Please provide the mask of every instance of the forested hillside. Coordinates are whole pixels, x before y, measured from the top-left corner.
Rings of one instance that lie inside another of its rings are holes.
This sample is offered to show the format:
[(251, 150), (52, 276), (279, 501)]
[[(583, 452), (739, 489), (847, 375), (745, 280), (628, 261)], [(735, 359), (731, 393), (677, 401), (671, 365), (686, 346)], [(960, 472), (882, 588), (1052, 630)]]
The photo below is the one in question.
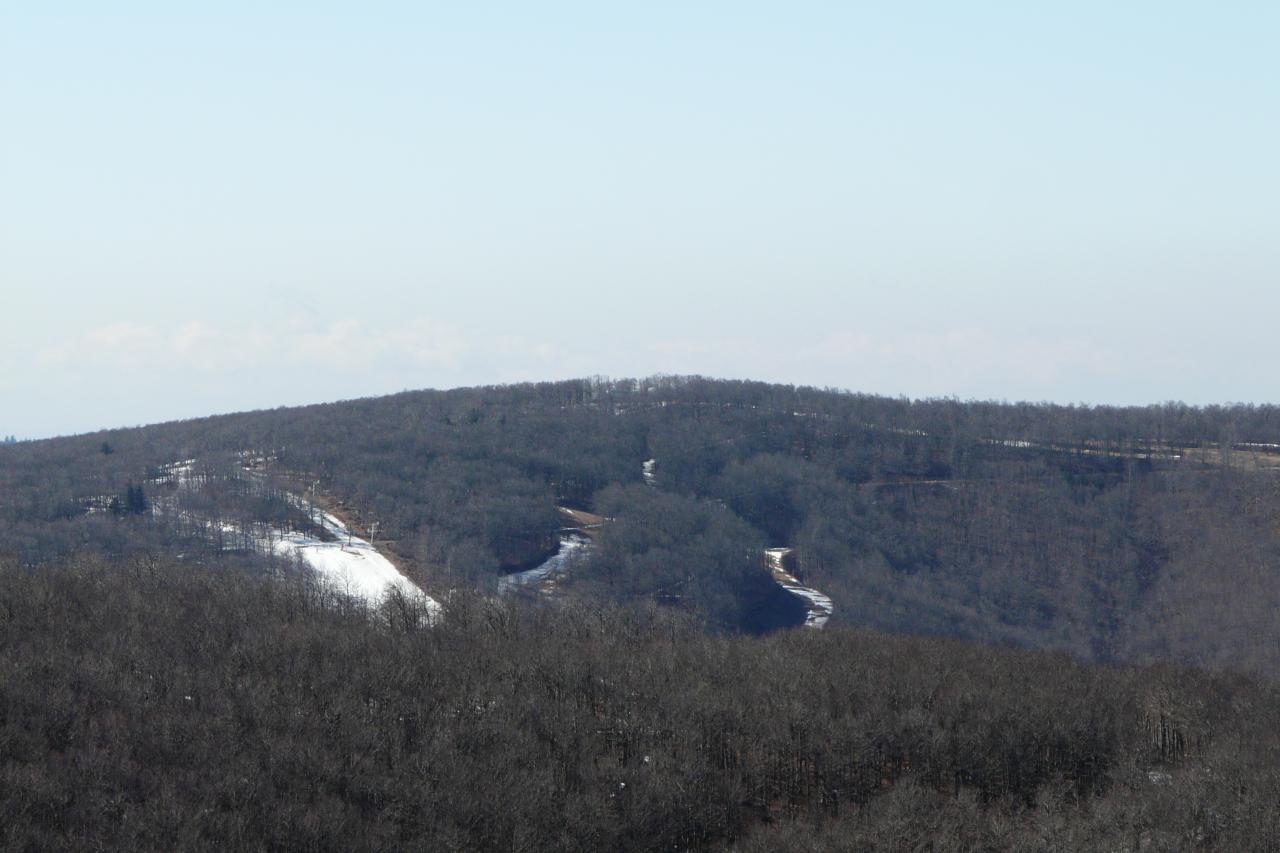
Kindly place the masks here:
[(1059, 655), (994, 649), (949, 640), (890, 637), (853, 629), (777, 632), (767, 637), (709, 634), (675, 608), (526, 607), (459, 596), (429, 629), (394, 606), (371, 612), (311, 581), (141, 559), (110, 563), (82, 558), (36, 571), (0, 562), (0, 848), (15, 850), (446, 850), (450, 851), (893, 850), (1274, 850), (1280, 842), (1276, 688), (1250, 679), (1177, 669), (1085, 666)]
[[(342, 513), (429, 591), (494, 590), (501, 574), (535, 563), (556, 548), (557, 505), (595, 510), (611, 519), (557, 592), (565, 600), (670, 606), (688, 612), (713, 632), (764, 630), (804, 619), (803, 610), (771, 582), (760, 551), (766, 547), (792, 547), (795, 574), (832, 599), (831, 627), (843, 624), (1066, 652), (1083, 661), (1167, 661), (1280, 673), (1280, 538), (1280, 410), (1273, 407), (1094, 407), (906, 400), (756, 383), (663, 377), (637, 381), (592, 380), (404, 394), (368, 400), (225, 416), (0, 447), (0, 548), (22, 564), (39, 565), (84, 551), (118, 559), (143, 554), (181, 555), (187, 564), (218, 564), (231, 553), (266, 566), (266, 557), (253, 554), (255, 524), (306, 528), (310, 518), (297, 497)], [(186, 481), (173, 472), (190, 459)]]

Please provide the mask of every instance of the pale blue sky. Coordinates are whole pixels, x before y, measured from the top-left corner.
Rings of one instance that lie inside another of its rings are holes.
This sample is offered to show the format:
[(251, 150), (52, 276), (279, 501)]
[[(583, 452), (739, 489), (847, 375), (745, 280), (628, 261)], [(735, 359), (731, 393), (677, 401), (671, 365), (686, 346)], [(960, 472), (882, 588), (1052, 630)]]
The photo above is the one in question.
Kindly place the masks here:
[(1269, 3), (753, 3), (206, 3), (0, 3), (0, 433), (34, 437), (219, 412), (434, 387), (604, 374), (697, 373), (833, 386), (892, 394), (1122, 403), (1278, 401), (1280, 287), (1280, 7)]

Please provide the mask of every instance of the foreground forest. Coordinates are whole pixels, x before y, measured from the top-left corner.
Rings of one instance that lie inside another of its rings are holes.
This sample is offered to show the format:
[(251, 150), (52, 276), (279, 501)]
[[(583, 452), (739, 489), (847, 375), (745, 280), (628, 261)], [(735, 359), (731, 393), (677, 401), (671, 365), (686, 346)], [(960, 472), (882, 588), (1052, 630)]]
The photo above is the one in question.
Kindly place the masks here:
[(255, 558), (254, 526), (306, 527), (293, 494), (340, 512), (433, 595), (464, 588), (492, 592), (502, 574), (534, 564), (556, 549), (557, 505), (596, 510), (611, 519), (559, 592), (582, 602), (669, 605), (693, 616), (714, 632), (760, 631), (803, 616), (802, 607), (780, 600), (760, 557), (763, 547), (792, 547), (795, 574), (833, 601), (832, 623), (1058, 651), (1089, 661), (1162, 661), (1280, 674), (1280, 408), (1256, 406), (1119, 408), (907, 400), (756, 383), (659, 376), (645, 380), (593, 380), (400, 394), (376, 399), (247, 413), (0, 447), (0, 551), (29, 566), (83, 552), (117, 559), (167, 553), (194, 565)]
[(160, 558), (115, 562), (83, 557), (38, 569), (0, 564), (0, 846), (10, 850), (634, 850), (1274, 850), (1280, 843), (1280, 696), (1269, 682), (1181, 669), (1089, 666), (1052, 654), (1001, 650), (951, 640), (895, 637), (848, 628), (754, 636), (711, 634), (675, 608), (584, 608), (567, 601), (538, 609), (460, 595), (430, 628), (402, 600), (370, 612), (302, 574), (278, 575), (237, 568), (197, 569)]

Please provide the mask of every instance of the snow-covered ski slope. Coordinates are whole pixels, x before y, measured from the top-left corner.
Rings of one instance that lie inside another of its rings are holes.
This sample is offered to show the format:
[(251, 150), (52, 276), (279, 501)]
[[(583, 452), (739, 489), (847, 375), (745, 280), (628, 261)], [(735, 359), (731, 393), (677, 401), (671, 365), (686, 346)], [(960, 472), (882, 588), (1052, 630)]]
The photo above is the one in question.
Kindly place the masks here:
[[(336, 516), (320, 511), (298, 495), (290, 494), (288, 501), (311, 515), (331, 540), (298, 532), (275, 529), (258, 530), (249, 535), (254, 545), (282, 557), (299, 559), (332, 587), (341, 592), (376, 606), (394, 591), (423, 607), (432, 621), (438, 618), (442, 610), (441, 605), (405, 576), (369, 542), (358, 537)], [(200, 488), (205, 482), (193, 474), (195, 459), (188, 459), (162, 466), (163, 476), (181, 488)], [(169, 501), (158, 501), (152, 510), (159, 513), (174, 511)], [(245, 471), (252, 477), (261, 477), (259, 473), (247, 467)], [(236, 528), (225, 527), (223, 532), (234, 533)]]
[(344, 593), (376, 605), (393, 592), (399, 592), (408, 600), (422, 604), (434, 620), (441, 612), (440, 605), (406, 577), (370, 543), (354, 535), (340, 519), (328, 513), (320, 513), (322, 528), (335, 539), (328, 541), (298, 532), (276, 532), (271, 537), (271, 550), (279, 556), (299, 558), (333, 587)]

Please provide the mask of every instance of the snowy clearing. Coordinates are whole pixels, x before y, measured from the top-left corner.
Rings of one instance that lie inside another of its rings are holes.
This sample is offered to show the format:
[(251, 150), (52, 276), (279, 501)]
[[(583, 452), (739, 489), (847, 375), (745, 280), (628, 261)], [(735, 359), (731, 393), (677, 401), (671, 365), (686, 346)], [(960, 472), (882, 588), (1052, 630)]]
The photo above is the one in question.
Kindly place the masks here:
[(336, 589), (375, 606), (389, 595), (397, 591), (410, 601), (424, 605), (432, 621), (441, 614), (441, 606), (405, 576), (370, 543), (356, 536), (336, 517), (328, 513), (320, 513), (321, 524), (325, 531), (334, 537), (334, 541), (325, 541), (302, 533), (277, 531), (270, 535), (270, 549), (278, 556), (299, 558)]
[[(288, 502), (305, 511), (333, 541), (295, 531), (257, 527), (250, 532), (230, 525), (198, 520), (177, 510), (175, 498), (159, 497), (152, 504), (152, 512), (185, 518), (189, 522), (203, 525), (212, 533), (242, 538), (244, 546), (263, 550), (281, 557), (300, 560), (335, 590), (376, 606), (394, 592), (425, 608), (429, 621), (435, 621), (442, 612), (441, 605), (405, 576), (369, 542), (358, 537), (336, 516), (322, 511), (298, 495), (289, 494)], [(187, 459), (161, 466), (162, 478), (182, 489), (198, 488), (204, 484), (204, 477), (192, 474), (196, 459)], [(247, 466), (243, 469), (255, 480), (262, 478), (262, 473)], [(265, 464), (265, 460), (259, 456), (255, 461)]]

